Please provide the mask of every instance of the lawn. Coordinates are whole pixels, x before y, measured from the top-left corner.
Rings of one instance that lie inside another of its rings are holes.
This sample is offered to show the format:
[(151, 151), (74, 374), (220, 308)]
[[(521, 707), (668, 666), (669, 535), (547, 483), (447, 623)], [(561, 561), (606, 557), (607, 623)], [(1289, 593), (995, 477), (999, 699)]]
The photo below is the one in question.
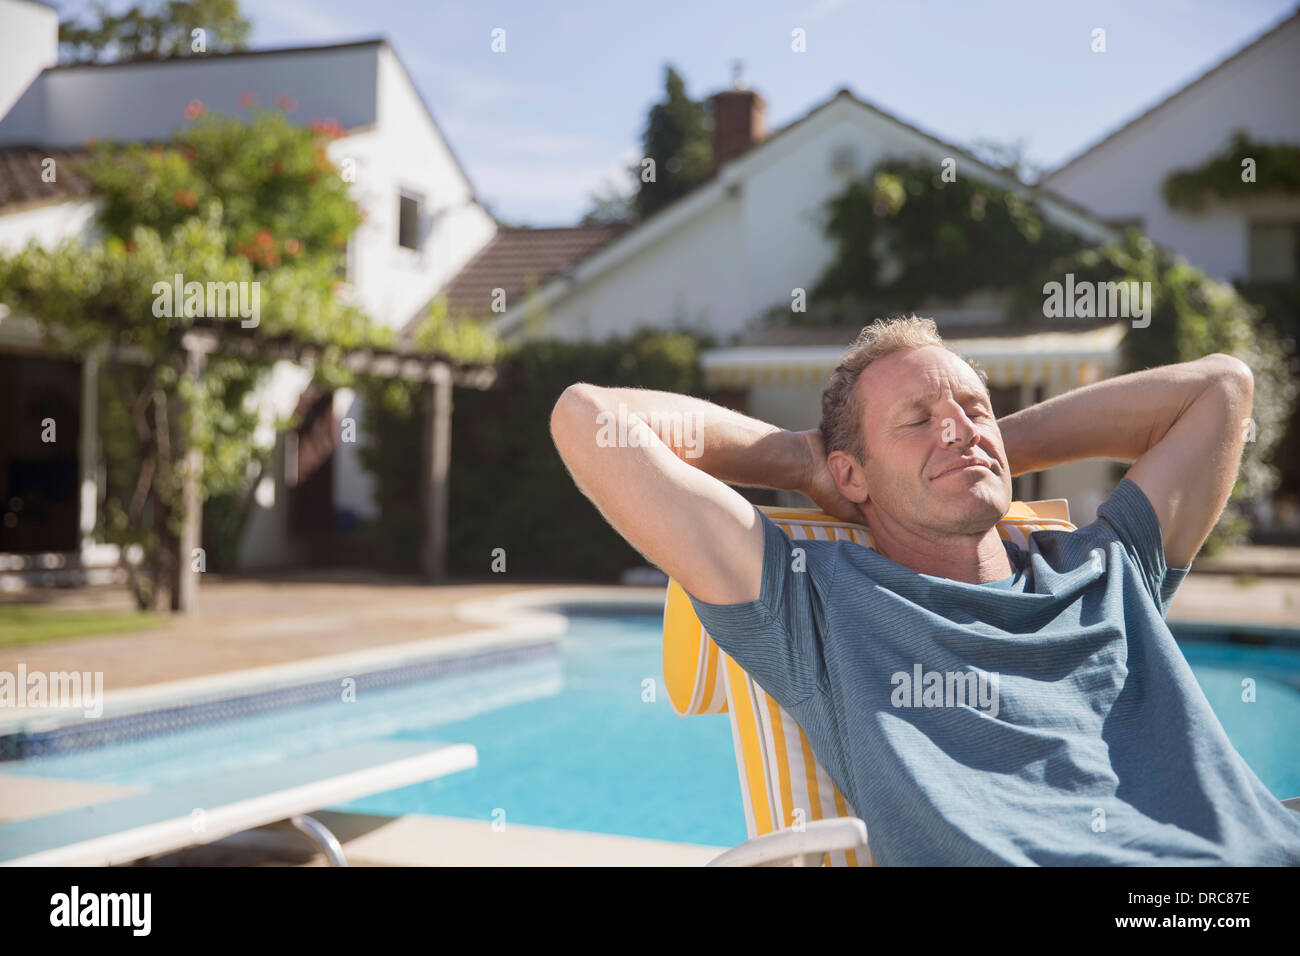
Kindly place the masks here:
[(30, 644), (65, 638), (90, 637), (126, 631), (141, 630), (159, 626), (166, 622), (166, 617), (153, 613), (137, 612), (87, 611), (68, 611), (32, 605), (0, 605), (0, 647)]

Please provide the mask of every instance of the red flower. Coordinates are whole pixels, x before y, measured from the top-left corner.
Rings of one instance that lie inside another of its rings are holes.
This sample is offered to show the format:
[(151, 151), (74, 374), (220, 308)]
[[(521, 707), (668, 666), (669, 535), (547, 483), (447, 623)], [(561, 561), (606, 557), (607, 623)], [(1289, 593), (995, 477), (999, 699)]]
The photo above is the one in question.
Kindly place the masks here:
[(182, 190), (178, 189), (173, 194), (173, 200), (177, 205), (193, 209), (197, 204), (197, 196), (192, 190)]
[(257, 102), (257, 95), (248, 91), (241, 91), (238, 95), (238, 103), (240, 107), (247, 109)]
[(265, 248), (273, 245), (273, 237), (269, 230), (263, 229), (258, 232), (256, 239), (258, 245)]
[(325, 120), (314, 120), (308, 125), (313, 133), (327, 138), (335, 139), (345, 135), (345, 130), (340, 122), (335, 119), (329, 119)]
[(206, 106), (200, 101), (196, 99), (190, 101), (184, 112), (185, 120), (192, 121), (204, 115), (207, 111)]
[(294, 98), (282, 93), (277, 93), (274, 99), (275, 104), (286, 112), (291, 112), (295, 111), (298, 105), (297, 100)]

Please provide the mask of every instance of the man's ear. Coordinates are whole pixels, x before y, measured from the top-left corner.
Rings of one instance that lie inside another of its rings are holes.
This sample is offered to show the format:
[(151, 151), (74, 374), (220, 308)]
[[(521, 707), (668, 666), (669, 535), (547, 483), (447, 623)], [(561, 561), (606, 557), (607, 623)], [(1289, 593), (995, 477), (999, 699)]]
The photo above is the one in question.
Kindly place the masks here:
[(863, 468), (854, 458), (845, 452), (836, 449), (828, 455), (827, 466), (841, 494), (847, 499), (859, 505), (866, 503), (869, 499), (866, 477)]

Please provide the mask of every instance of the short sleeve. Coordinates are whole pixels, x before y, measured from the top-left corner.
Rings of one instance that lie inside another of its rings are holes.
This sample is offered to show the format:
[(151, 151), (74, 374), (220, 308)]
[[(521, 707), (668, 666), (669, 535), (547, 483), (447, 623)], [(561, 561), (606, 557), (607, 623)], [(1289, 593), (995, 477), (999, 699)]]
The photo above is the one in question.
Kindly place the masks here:
[(827, 627), (826, 604), (832, 584), (840, 546), (839, 542), (793, 540), (762, 512), (754, 508), (764, 528), (764, 552), (760, 595), (755, 601), (726, 605), (709, 604), (686, 592), (700, 620), (716, 644), (749, 673), (778, 704), (788, 709), (810, 696), (821, 685), (825, 672), (823, 637)]
[(1125, 476), (1106, 501), (1097, 510), (1097, 520), (1109, 526), (1137, 566), (1147, 590), (1162, 617), (1166, 616), (1172, 598), (1191, 568), (1169, 568), (1166, 563), (1162, 533), (1155, 510), (1141, 487)]

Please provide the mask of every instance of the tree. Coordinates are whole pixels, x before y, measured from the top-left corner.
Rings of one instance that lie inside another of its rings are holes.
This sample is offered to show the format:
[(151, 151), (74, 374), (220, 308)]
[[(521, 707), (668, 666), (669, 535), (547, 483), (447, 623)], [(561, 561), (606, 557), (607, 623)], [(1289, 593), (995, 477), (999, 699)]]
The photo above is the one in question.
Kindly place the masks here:
[(671, 65), (665, 68), (665, 101), (654, 105), (649, 112), (643, 135), (644, 158), (653, 161), (653, 180), (648, 170), (640, 173), (635, 205), (638, 216), (644, 219), (688, 192), (709, 177), (712, 158), (712, 145), (708, 114), (704, 104), (690, 99), (686, 92), (684, 81)]
[[(257, 416), (244, 402), (270, 364), (266, 359), (211, 355), (197, 381), (186, 377), (179, 337), (196, 319), (190, 300), (162, 302), (174, 278), (253, 293), (259, 302), (258, 331), (269, 336), (288, 336), (322, 345), (317, 377), (335, 376), (343, 347), (391, 345), (392, 336), (334, 294), (339, 254), (361, 218), (325, 148), (342, 131), (333, 123), (294, 127), (277, 111), (256, 111), (252, 123), (209, 115), (193, 102), (187, 113), (194, 121), (165, 146), (98, 146), (81, 167), (104, 202), (98, 223), (104, 239), (86, 247), (74, 239), (48, 250), (35, 244), (0, 262), (0, 302), (41, 322), (49, 347), (72, 354), (103, 350), (110, 356), (101, 376), (110, 393), (103, 415), (108, 476), (104, 534), (122, 547), (131, 587), (141, 608), (154, 607), (161, 589), (191, 557), (178, 550), (186, 444), (203, 451), (202, 495), (245, 500), (264, 462), (252, 441)], [(138, 567), (125, 559), (132, 544), (145, 553)], [(241, 323), (238, 313), (219, 320)]]
[(1023, 183), (1036, 182), (1045, 172), (1044, 166), (1028, 159), (1026, 145), (1023, 139), (1008, 143), (986, 139), (979, 139), (970, 145), (971, 151), (978, 159), (995, 168), (1004, 170)]
[(607, 186), (599, 192), (589, 194), (589, 208), (580, 221), (581, 225), (605, 224), (632, 221), (637, 216), (637, 198), (636, 191), (624, 192), (613, 186)]
[(95, 2), (92, 22), (82, 23), (69, 19), (60, 23), (59, 38), (65, 62), (116, 62), (155, 59), (209, 52), (228, 52), (245, 48), (251, 25), (241, 12), (238, 0), (170, 0), (147, 6), (141, 3), (119, 14), (112, 13), (103, 2)]

